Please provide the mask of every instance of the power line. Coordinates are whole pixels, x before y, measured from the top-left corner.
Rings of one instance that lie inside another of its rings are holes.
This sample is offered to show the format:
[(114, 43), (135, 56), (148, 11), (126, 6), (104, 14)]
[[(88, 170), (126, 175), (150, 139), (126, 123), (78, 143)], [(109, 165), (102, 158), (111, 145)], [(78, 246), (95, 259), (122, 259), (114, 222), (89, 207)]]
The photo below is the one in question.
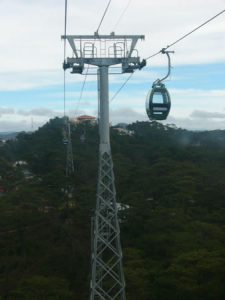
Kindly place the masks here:
[[(133, 75), (133, 73), (131, 73), (124, 83), (122, 85), (118, 90), (113, 96), (110, 100), (110, 102), (112, 102), (120, 92), (123, 88), (126, 85)], [(123, 17), (129, 6), (132, 0), (129, 0), (126, 6), (119, 17), (113, 29), (114, 32), (115, 29), (118, 25)], [(111, 0), (110, 0), (103, 15), (102, 19), (97, 30), (97, 34), (107, 11), (109, 6), (111, 2)]]
[(126, 6), (119, 17), (113, 29), (114, 32), (116, 28), (120, 22), (128, 8), (132, 0), (128, 0), (128, 2)]
[[(64, 77), (63, 81), (64, 81), (63, 87), (64, 85), (63, 89), (64, 107), (64, 116), (65, 118), (66, 110), (66, 69), (64, 69)], [(66, 36), (67, 30), (67, 0), (65, 0), (65, 11), (64, 28), (64, 36)], [(66, 39), (64, 39), (64, 63), (66, 59)]]
[(75, 111), (75, 115), (78, 110), (80, 102), (82, 98), (86, 82), (87, 78), (90, 65), (88, 65), (87, 70), (85, 74), (84, 80), (81, 88), (80, 94), (77, 105)]
[(146, 60), (148, 60), (156, 56), (162, 52), (162, 50), (159, 51), (146, 58)]
[[(161, 50), (160, 50), (146, 58), (146, 60), (148, 60), (156, 56), (169, 48), (173, 46), (179, 42), (193, 33), (213, 20), (225, 12), (225, 10), (222, 10), (222, 11), (215, 15), (214, 16), (203, 23), (178, 39)], [(115, 94), (113, 96), (110, 101), (112, 102), (120, 92), (130, 79), (132, 77), (133, 73), (125, 80), (125, 81)]]
[(96, 31), (98, 33), (103, 21), (108, 10), (109, 6), (111, 2), (111, 0), (109, 0), (109, 1), (105, 10), (102, 17), (98, 27)]
[[(77, 107), (76, 105), (76, 110), (74, 111), (78, 111), (78, 108), (83, 95), (83, 93), (85, 86), (86, 82), (89, 69), (90, 65), (88, 65), (84, 80), (81, 88), (80, 96), (78, 100)], [(109, 0), (109, 1), (106, 7), (102, 17), (99, 24), (97, 29), (96, 32), (98, 33), (103, 21), (108, 10), (111, 2), (111, 0)]]
[(112, 102), (124, 87), (128, 82), (130, 80), (134, 73), (131, 73), (124, 83), (122, 85), (113, 96), (110, 100), (110, 102)]
[[(66, 36), (67, 30), (67, 9), (68, 5), (67, 4), (67, 0), (65, 0), (65, 12), (64, 27), (64, 36)], [(66, 57), (66, 39), (64, 39), (64, 60)]]
[(64, 105), (64, 116), (65, 118), (66, 110), (66, 72), (64, 69), (64, 75), (63, 82), (64, 80), (63, 87), (63, 91)]
[[(171, 47), (173, 46), (190, 35), (207, 24), (225, 12), (225, 10), (222, 10), (222, 11), (215, 15), (211, 18), (206, 21), (189, 32), (181, 37), (181, 38), (178, 39), (164, 48), (164, 50), (166, 50)], [(147, 60), (159, 54), (162, 50), (159, 51), (146, 58), (146, 60)]]

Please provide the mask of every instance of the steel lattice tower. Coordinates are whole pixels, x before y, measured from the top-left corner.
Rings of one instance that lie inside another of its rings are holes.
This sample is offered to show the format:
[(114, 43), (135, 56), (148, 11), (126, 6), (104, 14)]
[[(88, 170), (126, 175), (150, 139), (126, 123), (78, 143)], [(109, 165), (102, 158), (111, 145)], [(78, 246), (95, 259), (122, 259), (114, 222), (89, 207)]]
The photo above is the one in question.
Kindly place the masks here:
[(63, 131), (64, 139), (64, 143), (66, 146), (66, 175), (68, 176), (74, 173), (74, 168), (73, 153), (72, 146), (71, 135), (70, 122), (68, 117), (64, 117), (64, 133)]
[(122, 252), (120, 244), (120, 232), (117, 214), (116, 197), (114, 182), (113, 165), (111, 157), (110, 149), (107, 151), (100, 151), (100, 158), (98, 186), (96, 213), (94, 223), (92, 262), (91, 299), (125, 299), (125, 284), (122, 266)]
[(120, 241), (120, 231), (117, 213), (116, 194), (114, 182), (113, 164), (111, 154), (109, 128), (109, 98), (108, 85), (109, 66), (122, 64), (122, 73), (130, 73), (145, 66), (145, 61), (140, 62), (139, 56), (131, 57), (138, 39), (144, 39), (144, 36), (119, 36), (112, 33), (109, 35), (98, 35), (97, 33), (93, 36), (76, 36), (66, 35), (61, 38), (67, 39), (74, 53), (74, 58), (68, 58), (64, 63), (64, 69), (72, 68), (72, 73), (82, 73), (84, 68), (84, 64), (97, 66), (98, 70), (99, 110), (99, 132), (100, 136), (98, 180), (96, 209), (92, 228), (92, 267), (90, 300), (125, 300), (125, 283), (122, 264), (122, 253)]
[(70, 124), (68, 121), (68, 137), (67, 154), (67, 160), (66, 171), (66, 175), (68, 176), (74, 173), (74, 167), (73, 154), (71, 138), (70, 128)]

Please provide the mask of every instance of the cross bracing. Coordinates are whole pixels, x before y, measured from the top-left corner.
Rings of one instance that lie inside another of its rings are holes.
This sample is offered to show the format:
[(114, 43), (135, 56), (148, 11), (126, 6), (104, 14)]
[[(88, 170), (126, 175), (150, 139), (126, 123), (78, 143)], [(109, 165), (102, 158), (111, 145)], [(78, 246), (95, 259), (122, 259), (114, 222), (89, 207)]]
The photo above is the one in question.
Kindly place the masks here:
[(99, 176), (98, 185), (97, 202), (94, 229), (94, 242), (92, 260), (92, 279), (91, 286), (92, 290), (91, 299), (110, 299), (108, 300), (117, 299), (125, 299), (125, 284), (122, 266), (122, 252), (120, 244), (120, 232), (117, 215), (116, 196), (114, 181), (113, 166), (111, 156), (111, 151), (100, 154)]

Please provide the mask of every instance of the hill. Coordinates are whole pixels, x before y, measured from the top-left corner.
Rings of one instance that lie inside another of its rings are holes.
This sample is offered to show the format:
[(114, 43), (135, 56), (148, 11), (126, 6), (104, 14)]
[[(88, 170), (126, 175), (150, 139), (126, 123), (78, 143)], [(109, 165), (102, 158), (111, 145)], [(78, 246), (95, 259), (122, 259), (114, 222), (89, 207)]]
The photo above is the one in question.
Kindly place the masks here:
[[(179, 129), (171, 125), (164, 126), (156, 122), (138, 122), (127, 126), (132, 134), (122, 134), (111, 127), (111, 140), (118, 201), (124, 209), (119, 211), (127, 293), (127, 300), (220, 300), (225, 299), (225, 161), (225, 131), (195, 132)], [(90, 266), (90, 222), (95, 206), (98, 157), (98, 127), (87, 125), (72, 126), (72, 138), (76, 171), (69, 179), (65, 175), (65, 149), (62, 140), (62, 119), (56, 118), (32, 134), (20, 133), (15, 141), (8, 141), (0, 150), (0, 181), (5, 191), (0, 198), (0, 251), (0, 299), (80, 299), (87, 299), (89, 294)], [(15, 161), (22, 161), (27, 163), (14, 166)], [(33, 175), (27, 178), (25, 170)], [(86, 139), (80, 139), (84, 134)]]
[(15, 139), (18, 134), (18, 132), (0, 132), (0, 139), (8, 140), (9, 139)]

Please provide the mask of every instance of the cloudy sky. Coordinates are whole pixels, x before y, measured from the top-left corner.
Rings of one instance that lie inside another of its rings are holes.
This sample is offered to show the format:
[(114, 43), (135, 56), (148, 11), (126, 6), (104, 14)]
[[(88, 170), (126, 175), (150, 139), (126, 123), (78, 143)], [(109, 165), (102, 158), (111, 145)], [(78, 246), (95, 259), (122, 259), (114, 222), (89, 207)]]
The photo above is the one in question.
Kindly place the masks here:
[[(0, 49), (0, 131), (34, 130), (54, 116), (63, 116), (63, 73), (62, 69), (63, 53), (63, 43), (60, 38), (64, 31), (64, 0), (0, 0), (0, 26), (1, 30)], [(171, 95), (172, 105), (170, 115), (164, 123), (174, 123), (179, 127), (198, 130), (209, 129), (225, 129), (225, 12), (217, 18), (173, 47), (175, 54), (171, 54), (173, 68), (171, 75), (165, 83)], [(172, 0), (168, 1), (134, 0), (112, 0), (108, 11), (99, 31), (100, 34), (110, 34), (113, 30), (117, 34), (145, 34), (145, 40), (138, 43), (137, 48), (141, 58), (145, 58), (165, 47), (210, 18), (225, 9), (225, 0)], [(110, 104), (112, 123), (123, 122), (133, 122), (137, 120), (147, 120), (145, 109), (145, 102), (146, 96), (154, 80), (164, 76), (167, 71), (167, 61), (165, 55), (160, 54), (148, 61), (148, 66), (141, 71), (136, 71), (125, 87)], [(66, 106), (67, 114), (74, 118), (80, 114), (89, 114), (97, 116), (97, 91), (96, 76), (92, 75), (88, 76), (82, 98), (79, 103), (80, 94), (85, 75), (73, 75), (67, 70), (66, 77), (67, 87)], [(81, 35), (92, 34), (96, 31), (108, 0), (68, 0), (68, 34)], [(110, 99), (129, 75), (130, 74), (110, 75)], [(67, 49), (68, 57), (72, 53), (68, 44)], [(127, 6), (127, 9), (122, 18), (119, 17)]]

